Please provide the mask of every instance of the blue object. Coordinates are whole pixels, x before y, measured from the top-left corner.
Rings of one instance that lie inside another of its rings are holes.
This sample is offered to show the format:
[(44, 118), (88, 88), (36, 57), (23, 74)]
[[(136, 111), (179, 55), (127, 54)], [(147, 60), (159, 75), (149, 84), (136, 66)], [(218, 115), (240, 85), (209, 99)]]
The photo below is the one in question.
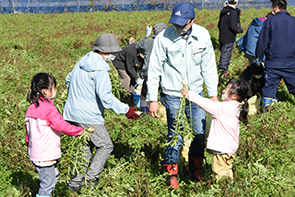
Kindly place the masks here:
[[(258, 38), (261, 30), (264, 23), (265, 22), (258, 18), (254, 18), (249, 27), (245, 35), (238, 40), (237, 43), (239, 44), (241, 51), (243, 51), (248, 54), (255, 57), (255, 51), (257, 43)], [(264, 57), (263, 60), (265, 59)]]
[(145, 117), (148, 113), (149, 111), (148, 107), (141, 107), (142, 115), (142, 117)]
[(273, 99), (269, 97), (263, 97), (263, 106), (271, 106), (272, 102)]
[(143, 83), (144, 79), (143, 81), (141, 78), (137, 78), (139, 79), (136, 79), (136, 83), (139, 85)]
[(138, 108), (140, 108), (140, 95), (138, 95), (134, 93), (132, 93), (134, 102), (134, 105)]
[(152, 28), (149, 26), (147, 26), (146, 29), (146, 35), (150, 36)]
[(173, 10), (172, 13), (169, 23), (176, 24), (180, 26), (185, 26), (189, 19), (191, 19), (195, 18), (195, 13), (194, 9), (190, 4), (184, 3), (180, 3), (176, 5)]

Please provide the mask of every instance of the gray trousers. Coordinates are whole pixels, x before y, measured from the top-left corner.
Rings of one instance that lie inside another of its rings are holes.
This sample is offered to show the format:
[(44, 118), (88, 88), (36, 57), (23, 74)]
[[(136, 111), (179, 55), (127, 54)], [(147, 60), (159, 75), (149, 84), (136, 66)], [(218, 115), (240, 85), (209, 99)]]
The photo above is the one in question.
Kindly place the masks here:
[(54, 165), (42, 167), (35, 165), (35, 167), (39, 175), (40, 185), (40, 187), (37, 196), (41, 196), (50, 197), (50, 196), (52, 192), (55, 187), (59, 174), (56, 163)]
[(133, 90), (133, 88), (132, 81), (130, 77), (126, 71), (127, 70), (117, 69), (120, 79), (121, 84), (123, 89), (127, 90), (128, 92), (132, 94)]
[[(88, 161), (89, 165), (86, 164), (89, 169), (85, 169), (86, 177), (87, 180), (98, 179), (99, 176), (101, 172), (102, 172), (106, 162), (114, 148), (112, 141), (106, 128), (104, 124), (92, 124), (80, 123), (76, 123), (74, 124), (84, 128), (95, 127), (96, 127), (94, 132), (90, 134), (90, 140), (87, 145), (85, 149), (84, 149), (86, 154), (84, 158)], [(83, 179), (84, 175), (82, 174), (78, 174), (71, 180), (76, 181), (80, 181)], [(96, 152), (92, 159), (93, 151), (94, 147), (96, 147)]]

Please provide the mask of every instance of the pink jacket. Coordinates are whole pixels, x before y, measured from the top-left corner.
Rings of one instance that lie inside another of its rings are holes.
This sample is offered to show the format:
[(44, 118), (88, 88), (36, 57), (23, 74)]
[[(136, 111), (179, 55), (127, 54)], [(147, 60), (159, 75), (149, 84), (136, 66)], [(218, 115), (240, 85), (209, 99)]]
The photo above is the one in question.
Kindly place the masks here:
[(227, 101), (221, 102), (216, 102), (206, 98), (200, 96), (199, 94), (190, 91), (186, 98), (188, 99), (202, 108), (212, 116), (212, 120), (208, 138), (207, 141), (207, 149), (217, 151), (222, 153), (226, 153), (235, 154), (238, 148), (239, 140), (239, 131), (240, 125), (239, 116), (240, 112), (239, 107), (239, 102), (234, 100)]
[(30, 105), (28, 109), (25, 117), (26, 129), (27, 130), (26, 137), (26, 141), (28, 145), (28, 153), (30, 160), (35, 161), (48, 161), (57, 159), (61, 157), (60, 142), (60, 132), (67, 135), (74, 136), (79, 135), (83, 133), (83, 128), (81, 127), (74, 126), (65, 121), (54, 105), (52, 101), (48, 102), (42, 98), (38, 101), (40, 105), (37, 108), (34, 102)]

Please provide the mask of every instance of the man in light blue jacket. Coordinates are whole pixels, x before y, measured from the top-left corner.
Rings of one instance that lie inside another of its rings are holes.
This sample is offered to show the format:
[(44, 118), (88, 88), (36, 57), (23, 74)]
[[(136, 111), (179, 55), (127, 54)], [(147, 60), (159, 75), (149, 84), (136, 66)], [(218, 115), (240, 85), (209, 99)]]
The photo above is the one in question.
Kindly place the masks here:
[[(209, 97), (218, 102), (217, 96), (218, 76), (214, 51), (209, 33), (206, 29), (198, 25), (194, 24), (195, 20), (195, 11), (191, 5), (184, 3), (179, 3), (174, 8), (169, 23), (173, 24), (155, 38), (149, 64), (148, 75), (149, 77), (147, 82), (148, 88), (148, 99), (150, 102), (150, 115), (154, 117), (158, 117), (157, 113), (158, 109), (158, 87), (160, 81), (161, 91), (161, 101), (166, 108), (168, 127), (168, 141), (172, 140), (170, 136), (174, 136), (173, 127), (173, 123), (176, 116), (182, 88), (182, 79), (191, 90), (198, 93), (203, 96), (203, 85), (205, 82)], [(204, 136), (206, 117), (205, 111), (193, 103), (186, 103), (185, 111), (188, 118), (194, 126), (192, 127), (195, 137), (190, 147), (189, 160), (190, 171), (195, 179), (199, 180), (203, 179), (200, 171), (202, 166), (204, 154)], [(178, 168), (179, 149), (183, 142), (183, 136), (178, 136), (178, 141), (176, 146), (170, 146), (166, 149), (165, 158), (162, 164), (163, 168), (171, 174), (171, 179), (169, 176), (169, 184), (175, 189), (179, 187), (177, 180)]]
[[(72, 71), (66, 76), (66, 85), (68, 88), (68, 95), (63, 114), (64, 119), (73, 124), (84, 128), (95, 127), (94, 132), (90, 134), (90, 141), (85, 151), (87, 155), (85, 157), (89, 162), (89, 169), (85, 170), (86, 175), (80, 174), (76, 175), (69, 184), (67, 187), (73, 191), (78, 191), (83, 184), (83, 180), (96, 187), (98, 183), (98, 178), (103, 169), (105, 164), (113, 149), (113, 144), (104, 123), (104, 110), (109, 109), (119, 114), (125, 114), (127, 118), (137, 119), (140, 116), (135, 113), (136, 109), (121, 102), (112, 94), (112, 85), (109, 76), (110, 67), (106, 62), (112, 61), (115, 57), (115, 53), (122, 50), (119, 45), (117, 39), (113, 34), (106, 33), (98, 36), (93, 46), (92, 51), (88, 53), (78, 61)], [(92, 155), (92, 151), (95, 146), (97, 150), (91, 162)]]

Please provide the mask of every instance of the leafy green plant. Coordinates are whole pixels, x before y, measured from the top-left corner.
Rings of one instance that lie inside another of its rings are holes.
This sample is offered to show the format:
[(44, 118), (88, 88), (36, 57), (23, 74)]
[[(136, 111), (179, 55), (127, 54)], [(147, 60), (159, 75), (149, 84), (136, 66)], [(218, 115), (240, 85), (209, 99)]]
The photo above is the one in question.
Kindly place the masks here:
[[(294, 185), (295, 161), (293, 144), (295, 137), (294, 126), (295, 122), (294, 109), (295, 101), (294, 96), (289, 94), (284, 82), (280, 82), (277, 95), (281, 102), (277, 103), (270, 109), (270, 113), (259, 113), (249, 117), (249, 126), (241, 125), (239, 146), (233, 166), (234, 176), (234, 183), (228, 187), (228, 181), (224, 180), (216, 183), (212, 175), (211, 164), (212, 155), (205, 151), (206, 161), (202, 171), (205, 180), (198, 182), (190, 180), (187, 163), (180, 157), (179, 164), (179, 181), (180, 189), (169, 193), (165, 183), (165, 174), (161, 174), (161, 167), (160, 160), (164, 157), (167, 131), (167, 125), (164, 121), (147, 116), (136, 121), (127, 119), (124, 115), (119, 115), (109, 110), (105, 111), (105, 123), (114, 144), (114, 150), (107, 162), (104, 170), (101, 174), (99, 188), (83, 187), (80, 193), (72, 193), (67, 189), (66, 184), (74, 167), (83, 163), (83, 152), (75, 154), (83, 149), (86, 136), (74, 138), (62, 135), (61, 141), (62, 147), (62, 157), (59, 161), (58, 167), (60, 174), (53, 196), (293, 196), (295, 190)], [(34, 196), (38, 193), (39, 183), (38, 175), (28, 157), (25, 139), (25, 132), (24, 117), (29, 104), (26, 99), (32, 77), (39, 72), (49, 72), (57, 79), (57, 96), (54, 102), (58, 110), (62, 113), (67, 96), (67, 89), (64, 84), (66, 75), (70, 72), (79, 59), (89, 52), (97, 36), (107, 32), (116, 35), (121, 47), (125, 46), (132, 35), (137, 41), (145, 37), (145, 25), (163, 22), (168, 23), (172, 11), (115, 12), (106, 12), (49, 14), (21, 14), (15, 15), (9, 14), (1, 15), (0, 65), (0, 134), (1, 138), (0, 147), (0, 196)], [(218, 65), (220, 55), (217, 24), (219, 16), (219, 10), (196, 10), (196, 23), (208, 29), (215, 51), (216, 61)], [(240, 73), (248, 64), (247, 60), (237, 46), (233, 52), (231, 63), (229, 68), (235, 78), (239, 77)], [(271, 10), (265, 9), (242, 10), (241, 23), (244, 33), (238, 34), (238, 38), (244, 35), (249, 25), (254, 17), (264, 16)], [(112, 82), (114, 96), (119, 97), (122, 90), (116, 69), (110, 63), (110, 77)], [(179, 119), (185, 121), (184, 132), (189, 132), (189, 125), (186, 119)], [(287, 10), (292, 16), (295, 12), (295, 8), (290, 6)], [(227, 81), (223, 81), (218, 88), (219, 94)], [(75, 156), (81, 159), (76, 162)], [(184, 135), (188, 133), (178, 133)]]

